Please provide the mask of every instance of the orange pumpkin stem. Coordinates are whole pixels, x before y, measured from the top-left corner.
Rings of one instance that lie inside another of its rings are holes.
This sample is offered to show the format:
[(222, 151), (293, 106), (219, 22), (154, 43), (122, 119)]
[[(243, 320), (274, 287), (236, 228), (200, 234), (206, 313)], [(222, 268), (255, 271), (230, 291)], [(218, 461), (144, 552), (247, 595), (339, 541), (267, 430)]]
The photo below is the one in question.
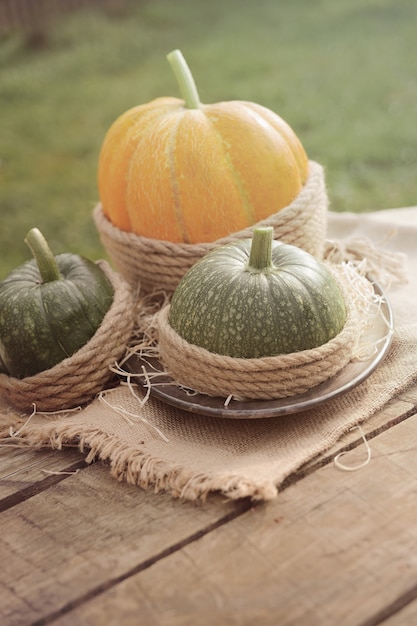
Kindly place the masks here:
[(180, 50), (175, 50), (167, 55), (167, 57), (178, 83), (181, 94), (185, 102), (186, 107), (190, 109), (196, 109), (200, 108), (200, 100), (194, 79), (187, 63)]

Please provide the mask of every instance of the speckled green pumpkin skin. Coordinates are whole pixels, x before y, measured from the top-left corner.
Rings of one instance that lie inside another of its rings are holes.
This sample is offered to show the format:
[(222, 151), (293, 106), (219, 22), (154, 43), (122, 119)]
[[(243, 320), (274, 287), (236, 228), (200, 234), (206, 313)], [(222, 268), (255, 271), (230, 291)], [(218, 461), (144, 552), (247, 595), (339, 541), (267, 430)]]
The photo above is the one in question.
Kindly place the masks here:
[(340, 287), (326, 266), (302, 249), (273, 240), (272, 246), (273, 267), (265, 272), (248, 268), (252, 240), (246, 239), (215, 249), (198, 261), (185, 275), (173, 294), (169, 316), (169, 323), (176, 332), (188, 342), (216, 353), (233, 357), (254, 358), (287, 354), (317, 347), (326, 343), (342, 330), (346, 321), (346, 306)]
[(0, 284), (0, 372), (19, 378), (31, 376), (52, 367), (67, 357), (71, 356), (90, 340), (100, 325), (113, 300), (113, 288), (105, 273), (97, 264), (81, 256), (65, 252), (55, 257), (62, 279), (42, 283), (39, 270), (34, 260), (29, 261), (12, 271)]

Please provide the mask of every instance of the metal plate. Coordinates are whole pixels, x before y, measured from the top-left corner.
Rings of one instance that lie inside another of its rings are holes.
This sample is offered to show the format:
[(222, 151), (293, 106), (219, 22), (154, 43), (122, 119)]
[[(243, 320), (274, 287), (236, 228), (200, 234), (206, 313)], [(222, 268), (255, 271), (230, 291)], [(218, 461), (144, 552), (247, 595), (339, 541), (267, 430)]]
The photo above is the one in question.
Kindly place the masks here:
[[(372, 328), (365, 332), (361, 340), (362, 347), (368, 344), (375, 346), (375, 352), (366, 360), (353, 360), (335, 376), (303, 394), (275, 400), (231, 401), (226, 407), (224, 398), (198, 394), (191, 395), (174, 383), (170, 377), (162, 374), (157, 377), (157, 385), (151, 385), (151, 395), (170, 405), (192, 413), (220, 418), (241, 419), (270, 418), (300, 412), (314, 407), (347, 392), (362, 382), (376, 370), (388, 353), (393, 337), (394, 324), (391, 306), (382, 289), (377, 283), (373, 283), (375, 292), (382, 299), (379, 311)], [(134, 354), (123, 366), (131, 373), (140, 374), (144, 369), (154, 377), (155, 372), (163, 371), (159, 361), (154, 358), (142, 358)], [(146, 376), (138, 376), (139, 384), (146, 385)]]

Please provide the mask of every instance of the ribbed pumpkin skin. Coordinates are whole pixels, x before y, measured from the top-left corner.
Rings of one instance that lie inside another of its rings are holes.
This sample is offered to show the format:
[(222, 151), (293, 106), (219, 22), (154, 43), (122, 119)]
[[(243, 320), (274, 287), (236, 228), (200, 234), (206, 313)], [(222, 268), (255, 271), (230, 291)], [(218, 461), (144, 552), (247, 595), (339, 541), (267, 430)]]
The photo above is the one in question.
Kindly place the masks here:
[(113, 300), (113, 287), (101, 268), (91, 261), (70, 253), (66, 253), (55, 256), (62, 279), (43, 283), (36, 263), (33, 259), (11, 272), (0, 284), (0, 366), (3, 362), (3, 372), (17, 378), (31, 376), (50, 368), (76, 352), (94, 335)]
[(252, 225), (287, 206), (298, 195), (308, 176), (308, 158), (300, 141), (288, 124), (272, 111), (255, 103), (240, 101), (231, 101), (201, 106), (196, 109), (187, 108), (181, 99), (166, 97), (130, 109), (116, 120), (107, 133), (101, 149), (98, 167), (98, 189), (104, 213), (117, 228), (146, 237), (181, 243), (211, 242)]
[(216, 353), (233, 357), (256, 358), (290, 353), (317, 347), (326, 343), (343, 329), (346, 319), (346, 310), (342, 292), (329, 270), (312, 256), (296, 247), (273, 241), (272, 246), (273, 267), (265, 273), (247, 269), (250, 253), (251, 240), (242, 240), (235, 243), (215, 249), (195, 264), (182, 279), (173, 295), (169, 316), (169, 323), (176, 332), (188, 342)]

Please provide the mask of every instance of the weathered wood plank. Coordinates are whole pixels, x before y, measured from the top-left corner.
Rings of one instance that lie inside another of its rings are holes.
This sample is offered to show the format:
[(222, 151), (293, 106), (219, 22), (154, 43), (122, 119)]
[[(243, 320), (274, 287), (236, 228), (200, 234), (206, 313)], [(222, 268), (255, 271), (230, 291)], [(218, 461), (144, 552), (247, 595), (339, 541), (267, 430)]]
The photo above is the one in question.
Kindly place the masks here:
[(218, 623), (229, 625), (332, 626), (371, 626), (384, 609), (414, 613), (414, 607), (401, 607), (401, 600), (415, 598), (417, 586), (416, 524), (417, 512), (417, 416), (413, 416), (372, 439), (373, 456), (369, 465), (356, 472), (342, 472), (329, 463), (286, 489), (274, 503), (257, 506), (108, 590), (62, 615), (55, 623), (66, 626), (76, 623), (98, 626), (104, 620), (129, 626), (139, 622), (171, 626), (206, 625)]
[[(414, 595), (414, 599), (411, 603), (407, 604), (397, 612), (396, 612), (390, 617), (383, 622), (383, 626), (414, 626), (417, 622), (417, 600)], [(382, 614), (381, 617), (385, 617)]]
[[(214, 497), (201, 507), (146, 493), (125, 484), (118, 485), (101, 464), (84, 469), (78, 475), (70, 476), (1, 515), (0, 558), (4, 568), (0, 575), (0, 623), (12, 626), (55, 615), (57, 623), (98, 623), (112, 606), (130, 606), (123, 623), (137, 623), (138, 605), (144, 622), (147, 610), (150, 623), (184, 624), (196, 622), (200, 605), (221, 615), (222, 623), (239, 624), (246, 614), (261, 623), (272, 624), (271, 617), (282, 616), (283, 624), (304, 619), (308, 613), (323, 621), (322, 609), (315, 604), (308, 587), (318, 572), (326, 580), (333, 568), (337, 573), (337, 584), (348, 583), (356, 566), (355, 558), (350, 562), (345, 555), (351, 547), (326, 552), (323, 540), (329, 533), (324, 523), (311, 524), (315, 510), (326, 510), (334, 533), (346, 534), (346, 520), (350, 520), (351, 544), (357, 540), (361, 519), (368, 533), (376, 527), (384, 541), (388, 523), (383, 524), (384, 532), (377, 527), (376, 507), (382, 503), (384, 520), (387, 497), (397, 513), (404, 509), (403, 498), (415, 489), (408, 459), (401, 468), (402, 456), (412, 452), (416, 434), (413, 418), (401, 423), (413, 410), (412, 395), (406, 399), (394, 400), (379, 414), (364, 424), (364, 431), (376, 436), (371, 441), (373, 455), (371, 465), (354, 474), (337, 471), (329, 462), (339, 450), (358, 441), (358, 433), (351, 433), (327, 453), (326, 467), (320, 468), (320, 460), (303, 469), (294, 484), (281, 494), (276, 503), (254, 508), (237, 520), (249, 507), (248, 503), (228, 503)], [(0, 463), (0, 476), (20, 475), (21, 484), (17, 491), (24, 491), (26, 483), (40, 480), (46, 469), (62, 471), (68, 467), (67, 458), (83, 458), (78, 451), (4, 450)], [(405, 559), (411, 549), (410, 538), (400, 539), (401, 554), (392, 544), (393, 557)], [(363, 459), (363, 449), (359, 445), (346, 460), (353, 463)], [(163, 587), (161, 610), (156, 611), (157, 599), (151, 588)], [(300, 575), (303, 582), (303, 601), (297, 602)], [(362, 547), (366, 556), (369, 543), (377, 551), (377, 545), (368, 540)], [(404, 433), (411, 428), (406, 438), (409, 450), (403, 445)], [(370, 508), (364, 505), (365, 493), (372, 503)], [(395, 523), (405, 532), (401, 516)], [(339, 594), (332, 579), (326, 583)], [(345, 561), (347, 578), (341, 575)], [(266, 588), (260, 588), (260, 580), (266, 580)], [(377, 474), (376, 459), (383, 473)], [(181, 591), (189, 586), (186, 599)], [(402, 453), (393, 460), (393, 451)], [(392, 427), (388, 433), (383, 432), (387, 425)], [(339, 611), (339, 623), (345, 623)], [(177, 568), (181, 575), (176, 583)], [(316, 589), (319, 598), (323, 590)]]
[(227, 520), (229, 515), (239, 514), (247, 504), (228, 502), (214, 497), (203, 507), (144, 492), (136, 487), (125, 484), (117, 484), (106, 466), (97, 463), (64, 480), (1, 514), (0, 559), (2, 566), (0, 570), (0, 623), (5, 626), (28, 624), (83, 596), (108, 585), (156, 559), (190, 539), (193, 535), (208, 532), (212, 526)]
[(1, 449), (0, 456), (0, 508), (2, 500), (29, 488), (41, 482), (48, 476), (57, 475), (61, 472), (72, 471), (77, 469), (70, 469), (75, 465), (83, 466), (82, 460), (85, 458), (78, 450), (67, 449), (60, 451), (53, 451), (49, 449), (43, 449), (17, 448), (7, 447)]
[(319, 455), (299, 469), (287, 482), (289, 483), (299, 480), (300, 476), (310, 473), (319, 467), (332, 461), (337, 454), (343, 451), (358, 447), (359, 449), (358, 454), (361, 461), (363, 461), (366, 450), (364, 444), (362, 433), (368, 441), (379, 434), (404, 420), (415, 411), (415, 403), (404, 399), (401, 397), (392, 400), (380, 411), (364, 422), (361, 426), (362, 432), (356, 428), (347, 433), (330, 448)]

